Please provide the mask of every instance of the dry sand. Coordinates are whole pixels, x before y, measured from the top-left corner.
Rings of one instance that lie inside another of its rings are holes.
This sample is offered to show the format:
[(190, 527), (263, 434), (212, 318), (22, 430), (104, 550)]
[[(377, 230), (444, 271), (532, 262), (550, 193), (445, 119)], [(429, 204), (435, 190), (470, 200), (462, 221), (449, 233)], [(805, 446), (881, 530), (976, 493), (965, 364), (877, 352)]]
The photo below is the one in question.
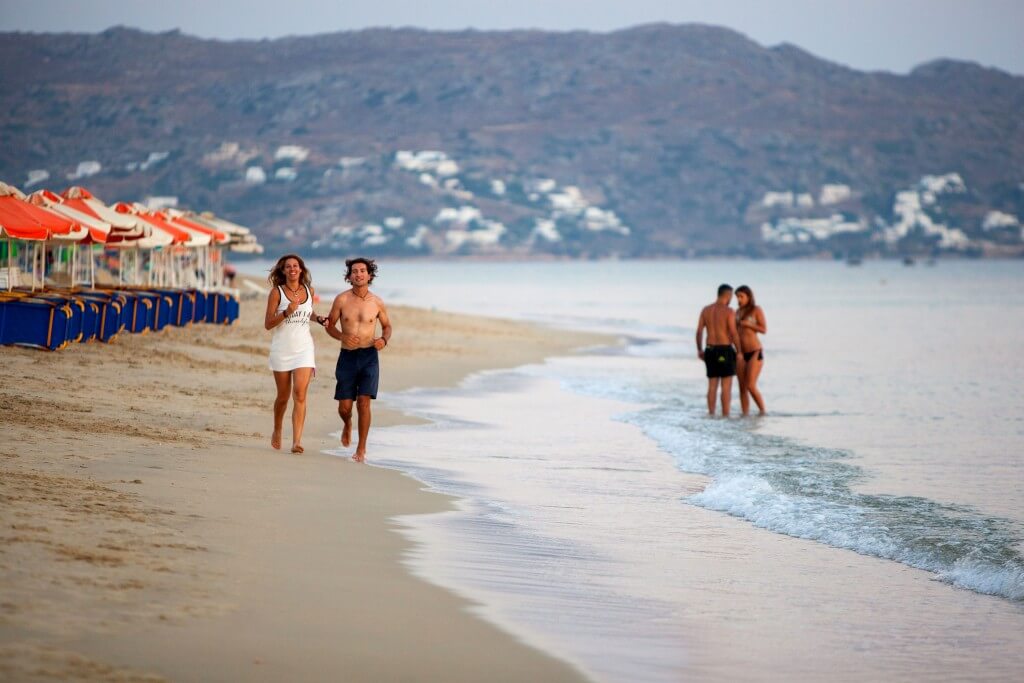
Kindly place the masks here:
[[(466, 600), (411, 576), (401, 563), (410, 542), (394, 530), (393, 516), (446, 510), (452, 502), (399, 473), (322, 454), (340, 425), (332, 392), (336, 342), (317, 332), (319, 377), (311, 386), (303, 456), (289, 455), (290, 416), (285, 420), (284, 451), (269, 447), (273, 383), (266, 362), (270, 334), (262, 329), (263, 299), (243, 301), (241, 320), (232, 327), (198, 325), (142, 335), (122, 334), (113, 344), (80, 344), (55, 353), (1, 346), (0, 400), (0, 680), (207, 681), (262, 680), (581, 681), (578, 671), (472, 615)], [(596, 341), (593, 337), (538, 329), (524, 324), (396, 307), (390, 310), (396, 333), (382, 356), (382, 397), (410, 386), (450, 386), (477, 369), (516, 366)], [(408, 419), (378, 402), (373, 406), (376, 429)]]

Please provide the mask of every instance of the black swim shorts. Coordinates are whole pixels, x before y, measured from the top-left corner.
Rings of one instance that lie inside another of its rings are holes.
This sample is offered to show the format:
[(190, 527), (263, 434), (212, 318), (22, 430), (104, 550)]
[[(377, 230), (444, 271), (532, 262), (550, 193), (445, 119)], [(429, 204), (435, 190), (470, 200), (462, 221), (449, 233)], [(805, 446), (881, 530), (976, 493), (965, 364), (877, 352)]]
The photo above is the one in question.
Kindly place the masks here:
[(379, 377), (379, 358), (377, 350), (374, 346), (351, 350), (342, 349), (337, 362), (335, 375), (337, 381), (335, 395), (335, 400), (354, 400), (359, 396), (366, 395), (375, 400), (377, 396)]
[(706, 374), (708, 378), (717, 378), (730, 377), (736, 375), (736, 363), (737, 359), (735, 349), (730, 345), (722, 345), (718, 346), (708, 346), (705, 350), (704, 359), (706, 367)]

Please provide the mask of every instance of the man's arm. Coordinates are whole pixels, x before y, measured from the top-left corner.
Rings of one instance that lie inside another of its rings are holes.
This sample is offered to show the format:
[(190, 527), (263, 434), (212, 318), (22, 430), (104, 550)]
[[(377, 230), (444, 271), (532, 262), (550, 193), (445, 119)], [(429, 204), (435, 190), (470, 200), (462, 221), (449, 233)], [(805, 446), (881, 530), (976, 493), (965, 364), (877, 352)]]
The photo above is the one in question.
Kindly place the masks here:
[(706, 326), (705, 319), (705, 313), (706, 309), (703, 309), (699, 317), (696, 333), (696, 345), (698, 358), (702, 360), (704, 359), (704, 353), (702, 341), (703, 339), (703, 334)]
[(340, 293), (335, 299), (328, 317), (327, 323), (325, 329), (329, 336), (337, 340), (342, 341), (342, 332), (337, 328), (337, 324), (341, 316), (342, 304), (342, 296)]
[(736, 323), (735, 316), (729, 315), (727, 318), (727, 324), (729, 337), (735, 348), (738, 353), (742, 353), (742, 349)]
[(379, 350), (385, 347), (389, 342), (392, 332), (392, 326), (384, 303), (378, 298), (379, 311), (378, 318), (381, 324), (382, 332), (380, 337), (374, 341), (374, 346)]

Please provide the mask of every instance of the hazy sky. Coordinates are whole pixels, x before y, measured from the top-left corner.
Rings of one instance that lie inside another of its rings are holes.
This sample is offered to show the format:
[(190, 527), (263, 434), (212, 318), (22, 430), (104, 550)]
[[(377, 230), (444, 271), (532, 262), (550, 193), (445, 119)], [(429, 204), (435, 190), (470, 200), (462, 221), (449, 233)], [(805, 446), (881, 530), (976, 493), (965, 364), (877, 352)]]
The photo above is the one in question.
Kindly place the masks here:
[(192, 35), (222, 39), (257, 38), (302, 35), (377, 26), (411, 26), (443, 30), (528, 28), (605, 31), (651, 22), (704, 23), (734, 28), (766, 46), (788, 41), (822, 57), (861, 69), (883, 69), (902, 73), (923, 62), (940, 57), (965, 59), (1024, 75), (1024, 0), (475, 0), (147, 0), (0, 0), (0, 31), (97, 32), (114, 25), (126, 25), (156, 32), (177, 28)]

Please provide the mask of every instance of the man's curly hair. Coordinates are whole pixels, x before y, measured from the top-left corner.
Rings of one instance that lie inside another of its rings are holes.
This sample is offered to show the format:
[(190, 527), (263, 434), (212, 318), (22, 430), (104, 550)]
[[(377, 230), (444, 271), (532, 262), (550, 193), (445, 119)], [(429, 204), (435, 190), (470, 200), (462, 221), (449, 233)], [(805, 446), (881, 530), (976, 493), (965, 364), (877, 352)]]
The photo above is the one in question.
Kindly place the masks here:
[(370, 259), (362, 257), (356, 257), (358, 258), (349, 259), (345, 261), (347, 269), (345, 279), (347, 282), (351, 282), (350, 278), (352, 273), (352, 266), (359, 263), (365, 264), (369, 275), (369, 283), (372, 283), (377, 273), (378, 268), (374, 259)]

